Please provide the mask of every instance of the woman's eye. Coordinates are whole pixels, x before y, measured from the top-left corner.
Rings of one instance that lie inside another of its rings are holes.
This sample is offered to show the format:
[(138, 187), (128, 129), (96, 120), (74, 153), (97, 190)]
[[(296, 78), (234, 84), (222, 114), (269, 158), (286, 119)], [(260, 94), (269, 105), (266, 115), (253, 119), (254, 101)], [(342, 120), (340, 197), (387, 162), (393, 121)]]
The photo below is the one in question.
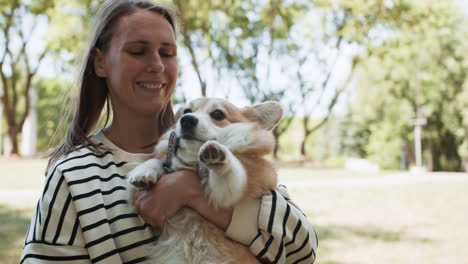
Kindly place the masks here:
[(128, 51), (128, 53), (135, 56), (139, 56), (144, 55), (144, 51)]
[(162, 52), (161, 51), (160, 56), (165, 57), (172, 57), (175, 55), (171, 52)]
[(183, 113), (184, 114), (188, 113), (192, 113), (192, 110), (190, 109), (185, 109)]
[(210, 115), (213, 119), (220, 121), (224, 119), (225, 117), (224, 113), (223, 112), (219, 110), (217, 110), (213, 111)]

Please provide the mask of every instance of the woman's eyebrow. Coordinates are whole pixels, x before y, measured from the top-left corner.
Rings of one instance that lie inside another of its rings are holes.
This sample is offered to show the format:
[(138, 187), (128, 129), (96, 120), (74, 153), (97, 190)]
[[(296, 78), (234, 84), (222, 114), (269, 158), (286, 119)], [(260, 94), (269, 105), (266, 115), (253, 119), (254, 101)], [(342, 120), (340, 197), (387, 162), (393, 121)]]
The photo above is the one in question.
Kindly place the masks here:
[(161, 42), (162, 46), (168, 46), (172, 47), (177, 48), (177, 45), (173, 43), (169, 42), (162, 42), (162, 44)]
[[(127, 44), (140, 44), (149, 45), (150, 43), (149, 41), (145, 40), (136, 40), (132, 41), (128, 41)], [(161, 45), (164, 46), (177, 47), (177, 45), (173, 43), (169, 42), (162, 42)]]
[(136, 40), (132, 41), (129, 41), (125, 44), (149, 44), (149, 41), (143, 40)]

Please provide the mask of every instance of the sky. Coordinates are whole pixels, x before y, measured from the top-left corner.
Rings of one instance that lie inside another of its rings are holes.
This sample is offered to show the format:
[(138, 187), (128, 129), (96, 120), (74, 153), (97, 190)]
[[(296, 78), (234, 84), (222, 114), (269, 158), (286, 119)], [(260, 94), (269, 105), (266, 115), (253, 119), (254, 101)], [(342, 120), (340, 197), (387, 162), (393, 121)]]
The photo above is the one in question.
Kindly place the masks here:
[(468, 17), (468, 0), (455, 0), (455, 3), (462, 9), (466, 16), (467, 15)]

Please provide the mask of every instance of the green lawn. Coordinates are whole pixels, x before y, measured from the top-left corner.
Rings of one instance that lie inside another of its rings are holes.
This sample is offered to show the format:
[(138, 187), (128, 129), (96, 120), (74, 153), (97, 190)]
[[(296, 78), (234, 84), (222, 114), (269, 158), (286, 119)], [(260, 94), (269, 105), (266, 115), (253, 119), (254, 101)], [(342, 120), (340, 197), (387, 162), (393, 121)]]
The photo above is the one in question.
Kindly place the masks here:
[[(279, 168), (280, 182), (286, 184), (295, 202), (301, 206), (318, 232), (319, 246), (317, 263), (322, 264), (388, 264), (411, 264), (468, 263), (468, 253), (465, 242), (468, 237), (466, 222), (468, 215), (468, 200), (464, 197), (468, 186), (468, 174), (439, 174), (429, 177), (396, 174), (391, 176), (387, 173), (365, 174), (340, 170), (320, 170), (301, 168)], [(27, 228), (31, 211), (37, 199), (38, 194), (34, 193), (27, 199), (19, 197), (35, 189), (39, 191), (44, 181), (43, 172), (46, 164), (45, 160), (8, 160), (0, 159), (4, 180), (0, 188), (0, 263), (16, 263)], [(406, 180), (417, 179), (416, 184)]]
[(31, 210), (19, 210), (6, 207), (0, 204), (0, 263), (19, 263), (18, 260), (21, 253), (22, 245), (24, 238), (26, 232), (29, 225), (30, 219)]

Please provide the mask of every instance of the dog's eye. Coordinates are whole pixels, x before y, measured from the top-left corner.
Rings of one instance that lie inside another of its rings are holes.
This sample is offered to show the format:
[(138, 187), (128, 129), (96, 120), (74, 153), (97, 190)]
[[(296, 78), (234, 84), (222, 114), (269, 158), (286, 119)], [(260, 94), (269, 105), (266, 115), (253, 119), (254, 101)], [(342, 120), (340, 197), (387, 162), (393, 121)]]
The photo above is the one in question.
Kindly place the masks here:
[(224, 119), (225, 117), (224, 113), (223, 112), (219, 110), (214, 110), (216, 111), (213, 111), (210, 115), (212, 118), (219, 121)]
[(188, 113), (192, 113), (192, 110), (188, 108), (189, 109), (185, 109), (183, 113), (184, 114)]

